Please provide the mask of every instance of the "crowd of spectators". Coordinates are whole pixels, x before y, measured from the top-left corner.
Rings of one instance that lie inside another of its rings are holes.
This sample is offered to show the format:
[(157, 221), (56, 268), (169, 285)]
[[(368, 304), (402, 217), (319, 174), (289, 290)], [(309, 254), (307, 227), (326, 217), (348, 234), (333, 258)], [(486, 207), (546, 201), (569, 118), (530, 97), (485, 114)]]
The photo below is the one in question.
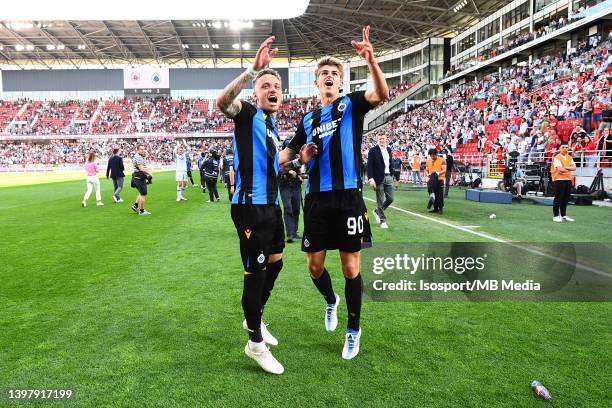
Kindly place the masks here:
[(364, 153), (375, 144), (378, 134), (386, 133), (395, 154), (408, 162), (416, 153), (423, 157), (430, 147), (442, 151), (447, 150), (459, 155), (484, 157), (484, 154), (496, 154), (501, 158), (515, 151), (526, 160), (540, 160), (552, 155), (561, 142), (567, 142), (585, 165), (594, 166), (599, 158), (601, 166), (609, 164), (611, 153), (603, 154), (598, 158), (597, 150), (612, 150), (612, 139), (609, 135), (611, 99), (610, 87), (612, 67), (612, 39), (600, 44), (583, 42), (567, 53), (535, 59), (531, 65), (510, 67), (472, 83), (452, 89), (428, 103), (396, 118), (365, 136)]
[[(79, 140), (61, 139), (46, 141), (16, 141), (0, 142), (0, 166), (41, 164), (48, 166), (78, 164), (83, 163), (89, 153), (94, 152), (98, 158), (111, 157), (113, 148), (118, 147), (123, 157), (130, 158), (135, 154), (136, 149), (139, 144), (144, 144), (147, 152), (147, 159), (158, 164), (164, 165), (173, 163), (173, 150), (176, 144), (176, 138), (160, 138), (132, 139), (123, 138), (119, 139), (97, 140)], [(195, 159), (201, 152), (207, 152), (214, 150), (220, 153), (231, 147), (231, 139), (227, 137), (221, 138), (188, 138), (184, 140), (189, 147), (191, 157)]]
[[(175, 98), (161, 97), (150, 100), (140, 98), (118, 98), (103, 100), (37, 101), (23, 99), (16, 101), (0, 101), (0, 133), (24, 136), (31, 135), (57, 135), (116, 134), (114, 135), (141, 133), (212, 133), (217, 132), (232, 133), (234, 123), (214, 108), (214, 101), (198, 98)], [(283, 103), (278, 119), (279, 132), (294, 131), (301, 117), (319, 103), (313, 98), (289, 98)], [(19, 110), (24, 112), (18, 115)]]
[[(395, 154), (407, 162), (416, 154), (424, 157), (429, 148), (455, 153), (456, 159), (492, 154), (502, 158), (514, 154), (529, 160), (540, 160), (553, 154), (561, 142), (567, 142), (580, 163), (589, 166), (609, 164), (611, 155), (597, 153), (603, 150), (612, 150), (612, 140), (607, 129), (611, 127), (611, 103), (612, 39), (600, 43), (582, 43), (569, 51), (536, 59), (529, 65), (512, 66), (473, 82), (448, 90), (440, 97), (395, 118), (365, 136), (363, 154), (374, 145), (378, 134), (385, 133)], [(130, 121), (131, 125), (125, 127), (124, 132), (169, 132), (184, 133), (194, 152), (210, 146), (227, 147), (230, 139), (190, 138), (187, 133), (201, 131), (231, 133), (231, 123), (202, 100), (162, 98), (151, 101), (146, 108), (140, 99), (127, 102), (107, 101), (97, 103), (68, 101), (41, 105), (37, 108), (50, 123), (93, 120), (99, 128), (105, 128), (113, 115)], [(82, 162), (87, 152), (94, 150), (100, 158), (107, 156), (114, 145), (118, 144), (127, 156), (131, 155), (139, 139), (124, 138), (88, 141), (70, 139), (58, 133), (59, 137), (54, 140), (13, 141), (0, 144), (0, 165), (37, 163), (58, 164)], [(318, 99), (312, 98), (288, 98), (280, 109), (277, 120), (281, 131), (294, 132), (302, 115), (318, 106)], [(160, 163), (170, 163), (173, 139), (153, 136), (145, 139), (153, 160)], [(16, 110), (13, 104), (0, 103), (0, 107)], [(28, 115), (37, 118), (36, 109), (28, 109)], [(195, 119), (190, 117), (194, 111), (200, 112)], [(57, 108), (67, 113), (56, 115)]]

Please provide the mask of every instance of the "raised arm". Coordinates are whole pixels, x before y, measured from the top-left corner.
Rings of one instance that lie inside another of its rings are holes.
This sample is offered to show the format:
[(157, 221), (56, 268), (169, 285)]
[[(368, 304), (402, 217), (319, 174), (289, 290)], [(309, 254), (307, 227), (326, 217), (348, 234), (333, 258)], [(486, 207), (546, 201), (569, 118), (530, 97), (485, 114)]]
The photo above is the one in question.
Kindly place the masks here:
[(234, 117), (239, 114), (242, 108), (242, 103), (236, 99), (248, 81), (254, 79), (258, 71), (266, 67), (278, 53), (278, 48), (270, 49), (276, 37), (272, 36), (264, 41), (260, 46), (257, 52), (253, 66), (248, 69), (226, 86), (216, 100), (216, 107), (228, 117)]
[(350, 43), (357, 52), (367, 63), (374, 87), (374, 89), (365, 91), (365, 98), (372, 106), (376, 106), (382, 102), (389, 99), (389, 89), (383, 74), (374, 56), (373, 47), (369, 39), (370, 26), (368, 26), (363, 29), (363, 39), (359, 42), (354, 40)]

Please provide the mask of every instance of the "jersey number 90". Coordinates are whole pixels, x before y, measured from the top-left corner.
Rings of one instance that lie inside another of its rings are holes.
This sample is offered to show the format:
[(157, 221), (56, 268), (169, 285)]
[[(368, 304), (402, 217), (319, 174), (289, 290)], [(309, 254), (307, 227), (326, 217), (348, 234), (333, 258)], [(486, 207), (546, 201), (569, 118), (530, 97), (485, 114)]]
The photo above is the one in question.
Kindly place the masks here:
[(347, 219), (347, 223), (348, 235), (356, 235), (357, 233), (362, 234), (364, 229), (364, 223), (363, 218), (364, 217), (361, 216), (357, 217), (350, 217)]

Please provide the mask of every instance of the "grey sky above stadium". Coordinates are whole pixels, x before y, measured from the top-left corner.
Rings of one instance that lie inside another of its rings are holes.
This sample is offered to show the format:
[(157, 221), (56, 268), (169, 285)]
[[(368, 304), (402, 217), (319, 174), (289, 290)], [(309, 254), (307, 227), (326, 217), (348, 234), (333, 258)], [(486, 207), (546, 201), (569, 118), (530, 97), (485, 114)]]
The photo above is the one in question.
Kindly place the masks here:
[[(36, 21), (2, 22), (0, 29), (0, 65), (14, 65), (25, 68), (29, 65), (53, 66), (59, 64), (79, 67), (90, 64), (101, 65), (149, 63), (195, 66), (202, 64), (226, 64), (247, 63), (260, 43), (271, 34), (275, 35), (280, 58), (286, 61), (309, 61), (324, 55), (337, 55), (348, 59), (354, 56), (349, 40), (361, 38), (361, 28), (368, 24), (372, 26), (371, 40), (376, 50), (381, 53), (405, 48), (428, 37), (436, 36), (451, 37), (497, 9), (507, 2), (494, 0), (339, 0), (333, 1), (311, 0), (306, 12), (299, 17), (283, 20), (262, 20), (235, 22), (201, 19), (195, 20), (123, 21)], [(457, 11), (453, 10), (461, 3), (465, 4)]]

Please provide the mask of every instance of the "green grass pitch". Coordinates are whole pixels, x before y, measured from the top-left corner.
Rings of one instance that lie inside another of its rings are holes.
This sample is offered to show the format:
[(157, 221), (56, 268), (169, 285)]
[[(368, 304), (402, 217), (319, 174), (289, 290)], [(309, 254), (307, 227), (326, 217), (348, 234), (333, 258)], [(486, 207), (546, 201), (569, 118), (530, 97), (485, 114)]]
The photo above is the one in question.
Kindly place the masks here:
[[(151, 407), (266, 406), (350, 407), (389, 406), (434, 407), (537, 407), (547, 403), (536, 398), (528, 386), (533, 379), (540, 379), (552, 393), (557, 407), (608, 407), (612, 398), (610, 385), (612, 304), (608, 303), (377, 303), (365, 300), (362, 315), (362, 353), (351, 362), (340, 359), (347, 308), (341, 303), (339, 331), (326, 334), (323, 323), (324, 302), (310, 281), (298, 244), (287, 244), (284, 266), (265, 314), (281, 344), (272, 350), (287, 371), (281, 376), (266, 375), (242, 352), (247, 337), (241, 326), (243, 317), (240, 304), (242, 277), (237, 238), (230, 216), (225, 190), (220, 189), (222, 203), (207, 203), (199, 189), (187, 189), (188, 202), (176, 203), (173, 173), (158, 173), (150, 190), (149, 217), (137, 217), (128, 207), (136, 194), (127, 181), (123, 204), (111, 204), (111, 183), (102, 179), (105, 207), (79, 207), (86, 186), (83, 180), (0, 188), (0, 388), (73, 388), (77, 394), (69, 407)], [(462, 191), (452, 191), (442, 219), (459, 225), (480, 226), (475, 230), (503, 239), (522, 241), (601, 241), (612, 228), (612, 213), (607, 208), (569, 207), (577, 223), (552, 225), (550, 208), (525, 203), (504, 206), (465, 202)], [(486, 238), (389, 209), (390, 230), (384, 231), (373, 225), (376, 242), (486, 241)], [(400, 190), (395, 205), (424, 215), (425, 193)], [(337, 254), (330, 254), (328, 264), (336, 291), (343, 294), (343, 283)], [(0, 407), (21, 405), (0, 400)], [(495, 211), (497, 220), (487, 218)]]

